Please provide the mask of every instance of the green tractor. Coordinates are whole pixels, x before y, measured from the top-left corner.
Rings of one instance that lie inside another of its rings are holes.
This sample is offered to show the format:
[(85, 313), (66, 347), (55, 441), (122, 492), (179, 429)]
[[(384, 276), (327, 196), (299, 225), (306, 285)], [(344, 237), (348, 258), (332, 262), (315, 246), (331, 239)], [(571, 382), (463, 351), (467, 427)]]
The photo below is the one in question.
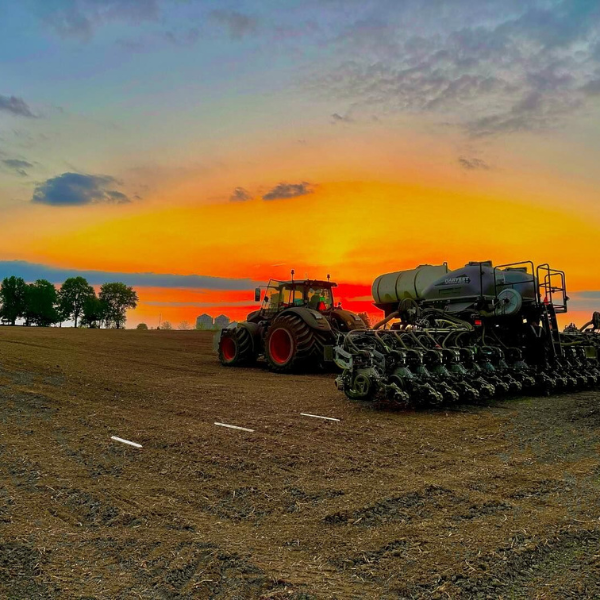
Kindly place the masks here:
[(259, 287), (255, 291), (255, 302), (262, 301), (261, 308), (249, 314), (246, 321), (222, 330), (218, 343), (218, 353), (221, 364), (225, 366), (249, 366), (262, 356), (272, 371), (282, 373), (325, 369), (328, 362), (333, 366), (333, 348), (340, 335), (356, 329), (364, 329), (365, 325), (361, 317), (334, 304), (333, 289), (337, 284), (328, 280), (294, 280), (292, 270), (292, 279), (288, 281), (270, 280), (263, 296)]

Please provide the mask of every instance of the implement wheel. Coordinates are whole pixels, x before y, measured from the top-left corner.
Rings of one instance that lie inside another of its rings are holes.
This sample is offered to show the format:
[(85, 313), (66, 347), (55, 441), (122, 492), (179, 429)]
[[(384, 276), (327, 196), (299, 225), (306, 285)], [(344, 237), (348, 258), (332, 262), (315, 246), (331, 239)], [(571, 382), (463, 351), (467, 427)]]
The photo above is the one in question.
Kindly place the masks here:
[(285, 315), (275, 320), (272, 324), (267, 333), (265, 341), (265, 357), (270, 369), (275, 372), (286, 373), (303, 370), (316, 366), (315, 356), (313, 356), (315, 343), (315, 333), (301, 318), (295, 315)]
[(350, 400), (373, 401), (373, 391), (371, 381), (367, 375), (360, 373), (353, 378), (352, 386), (346, 389), (345, 390), (346, 395)]
[(224, 331), (219, 342), (218, 350), (219, 360), (223, 366), (246, 366), (251, 364), (255, 361), (255, 357), (252, 338), (250, 332), (244, 327), (239, 327), (230, 331), (228, 330)]

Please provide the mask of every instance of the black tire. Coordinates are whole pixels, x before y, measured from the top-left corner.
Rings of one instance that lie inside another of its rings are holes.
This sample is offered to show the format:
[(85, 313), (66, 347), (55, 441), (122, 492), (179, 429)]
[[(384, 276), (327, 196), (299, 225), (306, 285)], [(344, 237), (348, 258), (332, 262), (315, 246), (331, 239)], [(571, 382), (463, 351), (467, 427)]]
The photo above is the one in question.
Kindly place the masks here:
[(218, 350), (219, 360), (223, 366), (248, 366), (255, 362), (256, 356), (253, 347), (253, 341), (250, 332), (244, 327), (238, 327), (230, 331), (224, 331), (219, 341)]
[(271, 324), (265, 339), (265, 357), (271, 370), (278, 373), (288, 373), (308, 370), (315, 367), (315, 332), (297, 315), (289, 314), (278, 318)]

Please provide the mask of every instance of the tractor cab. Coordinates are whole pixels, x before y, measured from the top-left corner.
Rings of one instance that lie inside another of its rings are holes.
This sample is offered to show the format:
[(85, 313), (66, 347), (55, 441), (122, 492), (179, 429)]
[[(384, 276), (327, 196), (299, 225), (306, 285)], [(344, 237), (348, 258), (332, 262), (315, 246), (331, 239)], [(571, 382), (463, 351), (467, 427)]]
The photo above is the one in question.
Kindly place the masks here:
[[(333, 309), (333, 293), (332, 288), (337, 285), (329, 281), (315, 280), (295, 280), (287, 281), (271, 280), (262, 299), (260, 312), (263, 317), (271, 317), (288, 308), (304, 307), (321, 312), (326, 312)], [(260, 290), (257, 289), (257, 299), (260, 299)]]

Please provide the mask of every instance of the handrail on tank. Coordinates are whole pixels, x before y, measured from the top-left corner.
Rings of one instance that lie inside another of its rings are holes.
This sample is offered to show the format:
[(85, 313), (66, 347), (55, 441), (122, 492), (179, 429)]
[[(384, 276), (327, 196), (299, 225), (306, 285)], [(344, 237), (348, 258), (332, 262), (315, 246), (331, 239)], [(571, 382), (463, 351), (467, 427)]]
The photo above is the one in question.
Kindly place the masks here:
[[(536, 284), (536, 270), (533, 261), (523, 261), (494, 266), (494, 284), (495, 296), (498, 297), (498, 286), (505, 288), (510, 287), (514, 289), (515, 284), (521, 285), (529, 283), (532, 283), (534, 288), (536, 304), (538, 307), (541, 302), (539, 290), (538, 286)], [(502, 269), (519, 267), (523, 265), (531, 267), (531, 280), (526, 280), (518, 282), (497, 284), (496, 271)]]
[[(566, 281), (564, 271), (551, 268), (547, 262), (538, 266), (536, 272), (539, 283), (539, 290), (543, 289), (545, 297), (544, 302), (552, 305), (555, 313), (566, 313), (568, 297), (566, 294)], [(559, 291), (562, 295), (562, 303), (555, 303), (552, 295)], [(558, 276), (560, 279), (559, 286), (553, 285), (552, 280)], [(544, 274), (543, 280), (540, 276), (542, 270)]]

